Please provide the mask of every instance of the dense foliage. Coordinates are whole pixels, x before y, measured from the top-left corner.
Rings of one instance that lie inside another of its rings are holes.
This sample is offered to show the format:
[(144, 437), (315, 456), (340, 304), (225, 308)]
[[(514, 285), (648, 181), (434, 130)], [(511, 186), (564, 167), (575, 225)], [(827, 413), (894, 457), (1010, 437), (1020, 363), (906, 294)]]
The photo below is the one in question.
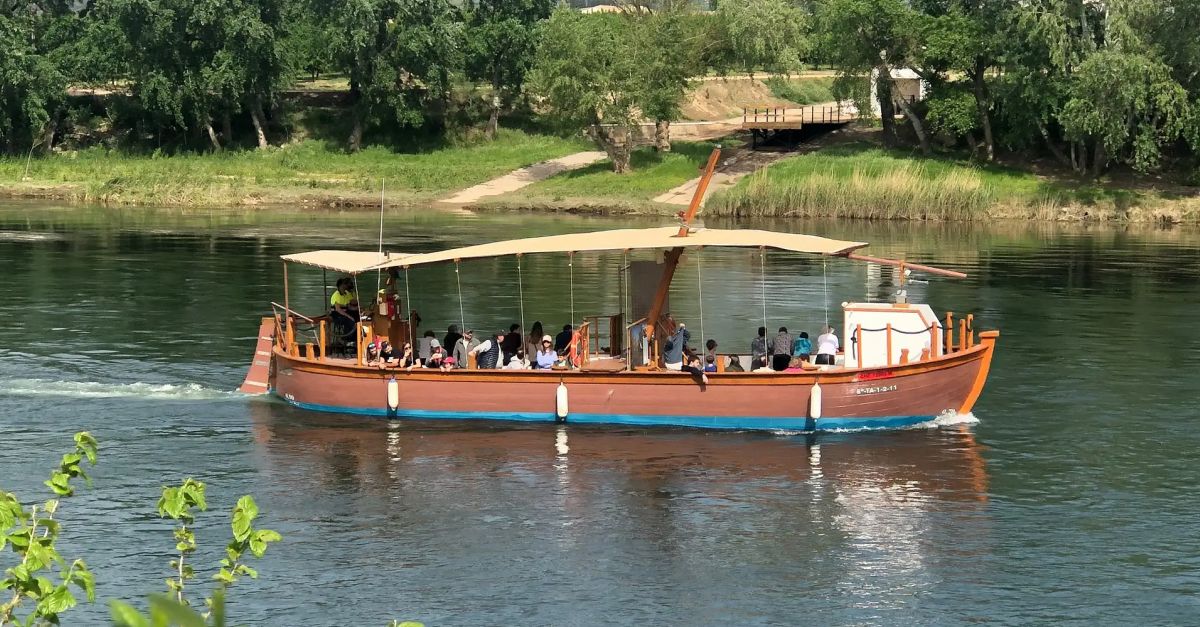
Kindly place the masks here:
[[(690, 80), (707, 73), (791, 73), (813, 64), (832, 66), (839, 76), (834, 93), (857, 100), (866, 113), (874, 96), (886, 142), (912, 142), (927, 153), (945, 146), (964, 146), (981, 160), (993, 160), (1000, 151), (1047, 156), (1082, 174), (1095, 176), (1120, 163), (1142, 172), (1195, 163), (1200, 127), (1200, 2), (1180, 0), (723, 0), (707, 13), (688, 0), (618, 1), (619, 13), (587, 14), (547, 0), (0, 0), (0, 151), (21, 154), (51, 150), (83, 108), (109, 130), (112, 141), (172, 151), (270, 145), (287, 134), (287, 91), (328, 76), (348, 113), (341, 143), (351, 151), (416, 132), (438, 136), (451, 124), (478, 124), (490, 137), (514, 109), (539, 114), (571, 133), (585, 132), (610, 153), (617, 171), (628, 167), (629, 144), (641, 140), (639, 124), (653, 124), (656, 147), (669, 151), (669, 121), (677, 118)], [(912, 71), (924, 81), (926, 100), (899, 98), (895, 74)], [(101, 102), (69, 96), (68, 87), (105, 86), (116, 95)]]

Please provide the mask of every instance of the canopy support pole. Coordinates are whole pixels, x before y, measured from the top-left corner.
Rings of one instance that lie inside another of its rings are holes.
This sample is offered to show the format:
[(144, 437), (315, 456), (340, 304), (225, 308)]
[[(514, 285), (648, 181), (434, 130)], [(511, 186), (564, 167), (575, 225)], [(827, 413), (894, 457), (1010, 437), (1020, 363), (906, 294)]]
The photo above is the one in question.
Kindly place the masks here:
[[(523, 294), (523, 282), (521, 262), (522, 254), (517, 254), (516, 256), (518, 275), (519, 295), (520, 317), (521, 330), (523, 335), (527, 332), (525, 325), (524, 297)], [(460, 331), (461, 332), (465, 332), (465, 327)]]
[(568, 252), (569, 261), (568, 261), (570, 276), (570, 321), (573, 327), (576, 323), (575, 312), (575, 287), (573, 266), (574, 252)]
[(703, 273), (702, 264), (702, 248), (697, 248), (696, 253), (697, 281), (698, 301), (699, 305), (700, 323), (700, 338), (698, 343), (703, 344), (708, 341), (705, 333), (704, 318), (703, 292), (702, 287), (702, 277)]
[(410, 296), (409, 273), (409, 266), (404, 266), (405, 276), (405, 302), (410, 310), (407, 314), (408, 325), (408, 341), (410, 345), (414, 345), (414, 332), (415, 334), (414, 323), (412, 317), (412, 312), (414, 309)]
[(465, 324), (465, 317), (462, 293), (461, 289), (460, 266), (460, 260), (456, 259), (455, 262), (455, 269), (457, 290), (460, 312), (460, 329), (464, 330), (467, 328)]
[(824, 310), (825, 326), (829, 327), (829, 312), (828, 289), (827, 264), (827, 257), (822, 256), (823, 268), (823, 283), (824, 293), (823, 300)]
[[(293, 337), (291, 332), (292, 322), (292, 317), (289, 298), (289, 286), (287, 262), (285, 260), (283, 264), (284, 302), (284, 313), (286, 324), (284, 331), (287, 338)], [(288, 351), (291, 351), (292, 348), (289, 344)]]
[(760, 247), (760, 279), (761, 299), (763, 322), (763, 327), (767, 328), (767, 304), (765, 282), (765, 247)]

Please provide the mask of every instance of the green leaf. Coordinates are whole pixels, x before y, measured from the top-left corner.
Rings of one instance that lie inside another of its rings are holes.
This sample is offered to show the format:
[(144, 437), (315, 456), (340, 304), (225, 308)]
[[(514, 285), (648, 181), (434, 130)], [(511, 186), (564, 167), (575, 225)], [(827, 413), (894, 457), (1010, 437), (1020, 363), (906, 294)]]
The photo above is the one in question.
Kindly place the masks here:
[(244, 542), (250, 534), (253, 520), (257, 517), (259, 510), (253, 498), (249, 495), (240, 497), (233, 512), (232, 521), (232, 529), (234, 537), (238, 542)]
[(144, 616), (133, 607), (120, 601), (114, 600), (110, 602), (110, 609), (112, 621), (116, 627), (152, 627), (148, 618)]
[(95, 601), (95, 589), (94, 576), (87, 567), (86, 563), (82, 560), (76, 560), (73, 565), (69, 581), (77, 586), (85, 592), (88, 602), (90, 603)]
[(74, 439), (77, 451), (83, 453), (91, 464), (96, 464), (97, 459), (98, 441), (87, 431), (75, 433)]
[(37, 605), (37, 611), (43, 614), (48, 614), (55, 615), (65, 611), (76, 605), (76, 600), (65, 584), (57, 587), (51, 592), (42, 598)]

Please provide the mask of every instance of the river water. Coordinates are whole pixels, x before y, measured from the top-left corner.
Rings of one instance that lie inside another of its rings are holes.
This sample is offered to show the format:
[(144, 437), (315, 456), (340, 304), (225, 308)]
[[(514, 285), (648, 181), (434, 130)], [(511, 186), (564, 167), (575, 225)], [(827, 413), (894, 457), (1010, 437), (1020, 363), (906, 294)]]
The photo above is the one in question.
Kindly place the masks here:
[[(394, 617), (441, 625), (1058, 623), (1192, 623), (1200, 610), (1200, 502), (1195, 498), (1200, 444), (1200, 344), (1194, 323), (1200, 303), (1200, 233), (1194, 231), (1018, 224), (980, 225), (760, 222), (743, 224), (873, 242), (869, 251), (963, 269), (970, 278), (911, 284), (910, 298), (976, 316), (976, 328), (1001, 328), (1000, 350), (974, 420), (912, 431), (801, 435), (480, 423), (394, 422), (301, 412), (277, 403), (233, 394), (250, 359), (258, 319), (269, 301), (283, 299), (279, 254), (317, 248), (372, 248), (378, 217), (355, 213), (179, 212), (69, 208), (0, 204), (0, 260), (8, 281), (0, 323), (0, 486), (31, 500), (76, 430), (91, 430), (103, 444), (94, 484), (61, 509), (66, 554), (85, 558), (96, 572), (100, 602), (69, 613), (68, 625), (103, 623), (108, 599), (140, 600), (163, 587), (172, 548), (171, 525), (153, 513), (160, 486), (192, 476), (208, 482), (211, 510), (197, 521), (200, 572), (215, 564), (228, 537), (227, 514), (239, 494), (254, 493), (263, 511), (260, 523), (285, 535), (257, 565), (262, 578), (237, 584), (230, 608), (237, 621), (262, 624), (381, 625)], [(672, 311), (726, 348), (742, 346), (761, 322), (765, 287), (768, 325), (813, 331), (841, 301), (886, 297), (860, 264), (815, 262), (790, 255), (711, 251), (684, 261), (672, 295)], [(464, 263), (460, 277), (465, 323), (485, 330), (524, 318), (554, 329), (575, 316), (620, 310), (620, 255), (527, 257), (518, 278), (514, 260)], [(396, 212), (385, 220), (384, 248), (410, 252), (510, 237), (654, 223), (575, 217)], [(457, 282), (451, 266), (411, 272), (411, 301), (434, 329), (460, 320)], [(322, 273), (292, 269), (290, 299), (301, 311), (321, 310)]]

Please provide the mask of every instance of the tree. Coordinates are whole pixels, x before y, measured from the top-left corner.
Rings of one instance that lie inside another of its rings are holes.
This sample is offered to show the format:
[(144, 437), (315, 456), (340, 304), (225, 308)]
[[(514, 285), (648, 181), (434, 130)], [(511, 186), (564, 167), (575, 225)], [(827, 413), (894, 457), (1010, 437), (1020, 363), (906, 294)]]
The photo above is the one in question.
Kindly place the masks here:
[(644, 43), (637, 41), (629, 20), (614, 14), (585, 15), (561, 6), (547, 22), (531, 78), (531, 87), (541, 96), (550, 118), (566, 128), (584, 128), (589, 136), (609, 155), (616, 173), (629, 171), (632, 145), (632, 127), (640, 121), (646, 88), (644, 67), (635, 51)]
[(501, 112), (521, 90), (536, 53), (539, 26), (550, 14), (553, 8), (553, 0), (476, 0), (469, 16), (466, 29), (466, 71), (469, 79), (487, 83), (490, 87), (490, 113), (487, 129), (488, 138), (495, 138)]
[[(911, 52), (913, 13), (904, 0), (826, 0), (820, 7), (818, 14), (818, 29), (823, 57), (838, 69), (839, 90), (844, 93), (864, 75), (874, 75), (874, 96), (879, 104), (885, 144), (894, 145), (897, 140), (894, 117), (894, 105), (900, 103), (922, 142), (922, 148), (929, 150), (921, 120), (908, 104), (893, 98), (892, 69), (907, 67)], [(871, 110), (868, 102), (858, 102), (859, 111), (866, 112)]]
[(108, 11), (124, 35), (133, 81), (133, 94), (159, 127), (204, 132), (215, 151), (223, 148), (212, 123), (217, 115), (222, 116), (226, 143), (232, 141), (229, 116), (247, 109), (254, 123), (259, 147), (266, 147), (264, 104), (273, 102), (288, 75), (282, 40), (283, 9), (279, 0), (109, 0), (101, 7)]
[(787, 73), (801, 69), (803, 59), (808, 51), (808, 15), (789, 0), (722, 0), (717, 7), (721, 51), (716, 58), (719, 69), (726, 70), (732, 69), (753, 75), (756, 70)]
[(655, 122), (655, 148), (660, 152), (670, 152), (670, 122), (682, 116), (682, 103), (687, 93), (690, 78), (703, 73), (702, 57), (703, 33), (692, 19), (691, 3), (687, 0), (661, 0), (657, 11), (649, 12), (638, 9), (626, 9), (625, 14), (627, 20), (632, 20), (633, 36), (637, 42), (655, 42), (639, 52), (645, 77), (643, 101), (641, 105), (642, 115)]
[(39, 145), (49, 151), (55, 130), (55, 121), (64, 102), (66, 78), (52, 57), (46, 34), (54, 23), (62, 14), (62, 6), (0, 0), (0, 67), (0, 138), (7, 152), (33, 151)]
[(425, 108), (432, 100), (447, 100), (451, 72), (461, 65), (462, 23), (454, 7), (446, 0), (315, 0), (317, 10), (332, 26), (336, 65), (350, 77), (353, 125), (348, 143), (351, 153), (360, 150), (366, 125), (375, 121), (383, 120), (402, 126), (416, 126), (425, 121)]

